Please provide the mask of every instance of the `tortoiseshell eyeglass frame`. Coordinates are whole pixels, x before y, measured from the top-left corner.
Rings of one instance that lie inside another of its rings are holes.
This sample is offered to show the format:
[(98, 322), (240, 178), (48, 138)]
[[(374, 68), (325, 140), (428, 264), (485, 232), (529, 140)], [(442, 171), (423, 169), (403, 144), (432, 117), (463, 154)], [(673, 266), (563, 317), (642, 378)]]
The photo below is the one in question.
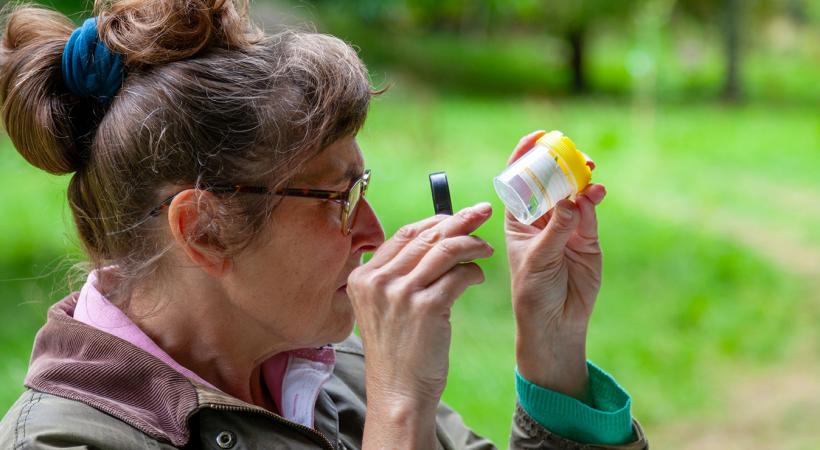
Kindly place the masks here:
[[(245, 193), (314, 198), (334, 201), (342, 204), (341, 221), (341, 230), (343, 235), (348, 235), (351, 231), (359, 203), (365, 196), (370, 180), (370, 169), (364, 171), (363, 175), (354, 182), (348, 190), (342, 191), (321, 190), (302, 188), (288, 188), (272, 191), (268, 187), (233, 185), (211, 185), (202, 189), (209, 192), (229, 194), (234, 193)], [(158, 217), (163, 211), (169, 207), (172, 201), (181, 191), (166, 198), (156, 207), (149, 212), (148, 217)]]

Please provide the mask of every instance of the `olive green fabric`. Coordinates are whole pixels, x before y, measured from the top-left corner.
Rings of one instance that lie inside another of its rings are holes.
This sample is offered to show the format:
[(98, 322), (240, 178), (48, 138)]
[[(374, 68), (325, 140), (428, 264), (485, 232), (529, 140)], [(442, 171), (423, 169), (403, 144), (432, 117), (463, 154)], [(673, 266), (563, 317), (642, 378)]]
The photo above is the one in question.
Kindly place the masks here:
[[(28, 388), (0, 421), (0, 448), (29, 449), (168, 449), (172, 448), (233, 449), (360, 449), (365, 419), (364, 357), (360, 341), (354, 336), (335, 346), (337, 357), (334, 373), (321, 392), (316, 405), (315, 428), (311, 429), (289, 421), (260, 407), (246, 403), (217, 390), (191, 382), (151, 355), (127, 342), (74, 320), (72, 316), (76, 298), (75, 293), (50, 308), (47, 322), (37, 335), (26, 384)], [(606, 449), (637, 450), (649, 448), (638, 422), (633, 422), (634, 441), (620, 446), (587, 445), (560, 437), (537, 423), (519, 406), (514, 412), (509, 447), (515, 449)], [(456, 412), (442, 402), (437, 413), (438, 449), (492, 449), (495, 445), (471, 431)], [(511, 420), (505, 413), (498, 420)], [(494, 395), (488, 392), (475, 395)]]

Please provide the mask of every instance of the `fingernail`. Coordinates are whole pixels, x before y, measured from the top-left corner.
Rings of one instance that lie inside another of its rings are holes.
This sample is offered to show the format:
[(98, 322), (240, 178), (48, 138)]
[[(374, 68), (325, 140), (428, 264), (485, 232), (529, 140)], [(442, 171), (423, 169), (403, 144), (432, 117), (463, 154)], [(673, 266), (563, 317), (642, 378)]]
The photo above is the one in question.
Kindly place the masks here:
[(491, 211), (492, 207), (490, 203), (488, 202), (481, 202), (475, 205), (474, 205), (472, 209), (477, 213), (482, 214), (487, 214)]

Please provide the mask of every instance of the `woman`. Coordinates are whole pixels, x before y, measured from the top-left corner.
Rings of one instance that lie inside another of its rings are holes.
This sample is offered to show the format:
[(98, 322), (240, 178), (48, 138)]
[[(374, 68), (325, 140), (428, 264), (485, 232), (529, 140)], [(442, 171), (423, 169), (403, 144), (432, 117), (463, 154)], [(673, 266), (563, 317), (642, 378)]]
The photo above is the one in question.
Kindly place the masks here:
[[(321, 34), (286, 32), (268, 37), (249, 24), (246, 4), (224, 0), (123, 0), (95, 4), (95, 16), (76, 29), (65, 16), (33, 6), (10, 10), (3, 33), (0, 84), (5, 127), (17, 150), (32, 164), (53, 174), (73, 173), (67, 194), (79, 235), (93, 269), (82, 289), (55, 303), (36, 339), (24, 392), (0, 425), (0, 441), (14, 448), (490, 448), (492, 444), (471, 432), (454, 412), (440, 401), (447, 377), (451, 305), (469, 285), (483, 282), (483, 274), (473, 260), (491, 255), (494, 249), (471, 233), (491, 216), (490, 204), (482, 203), (451, 216), (436, 216), (405, 226), (387, 242), (376, 214), (364, 197), (370, 175), (354, 136), (364, 122), (371, 94), (366, 70), (354, 51), (340, 40)], [(599, 184), (530, 227), (506, 217), (506, 229), (517, 330), (516, 352), (518, 401), (510, 442), (512, 448), (648, 448), (642, 430), (629, 414), (629, 397), (611, 378), (585, 359), (586, 328), (600, 284), (601, 262), (594, 208), (606, 194)], [(532, 146), (542, 131), (524, 137), (511, 155), (514, 160)], [(350, 334), (356, 319), (363, 341)], [(360, 263), (364, 252), (375, 252), (368, 264)]]

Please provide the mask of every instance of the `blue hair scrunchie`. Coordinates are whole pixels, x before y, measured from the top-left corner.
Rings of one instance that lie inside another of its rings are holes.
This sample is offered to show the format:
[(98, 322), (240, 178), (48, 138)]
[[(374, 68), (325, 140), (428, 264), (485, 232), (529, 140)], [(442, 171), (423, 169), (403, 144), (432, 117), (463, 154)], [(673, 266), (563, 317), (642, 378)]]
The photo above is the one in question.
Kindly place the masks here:
[(111, 100), (120, 88), (124, 77), (124, 66), (120, 55), (112, 52), (99, 40), (96, 24), (96, 17), (92, 17), (85, 20), (82, 26), (73, 31), (64, 49), (62, 56), (62, 73), (65, 84), (71, 92), (81, 97), (96, 96), (101, 101), (106, 103)]

